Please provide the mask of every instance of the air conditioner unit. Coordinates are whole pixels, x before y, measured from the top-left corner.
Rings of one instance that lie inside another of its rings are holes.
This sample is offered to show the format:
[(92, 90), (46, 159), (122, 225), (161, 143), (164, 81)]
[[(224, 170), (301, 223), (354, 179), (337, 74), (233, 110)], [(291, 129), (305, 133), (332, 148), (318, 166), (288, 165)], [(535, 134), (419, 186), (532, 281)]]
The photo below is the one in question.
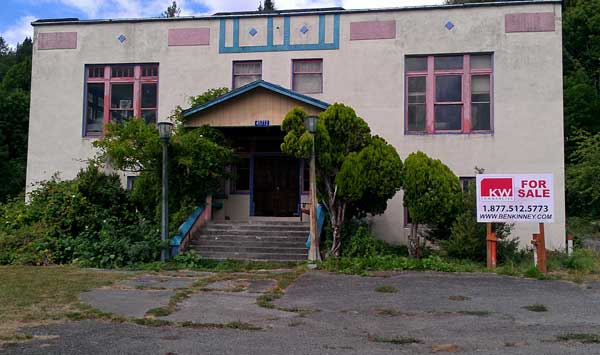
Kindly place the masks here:
[(132, 101), (130, 100), (120, 100), (119, 103), (119, 108), (122, 109), (131, 109), (132, 107)]

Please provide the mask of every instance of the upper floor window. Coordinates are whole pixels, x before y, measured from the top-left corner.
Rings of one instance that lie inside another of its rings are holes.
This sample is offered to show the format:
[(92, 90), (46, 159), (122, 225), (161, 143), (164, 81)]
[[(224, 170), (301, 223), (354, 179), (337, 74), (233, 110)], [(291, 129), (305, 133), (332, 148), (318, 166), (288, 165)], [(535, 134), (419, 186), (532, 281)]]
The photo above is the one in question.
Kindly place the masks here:
[(232, 88), (235, 89), (258, 80), (262, 79), (262, 61), (233, 61), (233, 69)]
[(407, 133), (459, 133), (492, 132), (492, 54), (466, 54), (464, 55), (425, 56), (416, 56), (406, 57), (405, 65), (406, 71), (406, 97), (405, 128)]
[(86, 106), (84, 126), (84, 132), (86, 136), (97, 136), (102, 134), (105, 126), (109, 122), (121, 122), (136, 117), (143, 117), (147, 123), (155, 123), (157, 119), (158, 101), (158, 64), (146, 64), (142, 65), (86, 65), (86, 83), (85, 100)]
[(292, 90), (301, 93), (309, 94), (322, 93), (323, 91), (323, 63), (322, 59), (304, 59), (300, 60), (293, 60), (292, 65)]

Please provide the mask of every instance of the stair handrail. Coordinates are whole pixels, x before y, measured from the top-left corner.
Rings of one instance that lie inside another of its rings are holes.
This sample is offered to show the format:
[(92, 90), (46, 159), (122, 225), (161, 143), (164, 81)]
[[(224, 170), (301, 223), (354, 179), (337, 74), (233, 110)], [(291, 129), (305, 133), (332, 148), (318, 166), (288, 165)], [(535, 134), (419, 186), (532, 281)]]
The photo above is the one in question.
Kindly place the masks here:
[(171, 239), (171, 255), (172, 257), (187, 250), (188, 245), (192, 235), (206, 224), (212, 217), (212, 196), (208, 195), (206, 198), (204, 205), (195, 209), (183, 223), (179, 226), (178, 231)]

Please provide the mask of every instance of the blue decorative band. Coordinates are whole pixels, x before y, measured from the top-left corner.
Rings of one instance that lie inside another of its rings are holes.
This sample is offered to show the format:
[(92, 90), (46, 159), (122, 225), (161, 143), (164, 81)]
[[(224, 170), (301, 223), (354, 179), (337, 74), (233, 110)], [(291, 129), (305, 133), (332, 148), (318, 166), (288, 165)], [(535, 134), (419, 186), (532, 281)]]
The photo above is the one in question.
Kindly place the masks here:
[(273, 45), (273, 16), (267, 17), (267, 44), (255, 46), (239, 46), (239, 18), (233, 18), (232, 46), (226, 46), (226, 23), (227, 19), (220, 19), (219, 44), (219, 53), (237, 53), (260, 52), (293, 51), (316, 50), (334, 50), (339, 49), (340, 21), (340, 15), (336, 13), (333, 17), (333, 42), (326, 43), (325, 38), (326, 24), (325, 15), (319, 15), (319, 24), (318, 43), (308, 44), (290, 44), (290, 16), (283, 16), (284, 27), (283, 38), (283, 44)]

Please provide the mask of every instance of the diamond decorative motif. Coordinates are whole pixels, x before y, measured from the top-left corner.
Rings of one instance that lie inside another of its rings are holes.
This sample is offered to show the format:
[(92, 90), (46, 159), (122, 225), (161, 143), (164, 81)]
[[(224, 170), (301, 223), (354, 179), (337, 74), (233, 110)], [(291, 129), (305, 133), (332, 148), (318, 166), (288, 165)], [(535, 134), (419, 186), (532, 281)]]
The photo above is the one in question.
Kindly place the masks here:
[(252, 36), (255, 36), (258, 32), (255, 28), (251, 28), (248, 33)]
[(126, 38), (125, 35), (121, 34), (121, 35), (116, 38), (122, 43), (125, 42)]
[(302, 34), (306, 34), (309, 30), (309, 28), (305, 25), (303, 25), (300, 29), (300, 31)]
[(451, 21), (449, 21), (445, 24), (445, 28), (448, 30), (452, 30), (455, 26)]

